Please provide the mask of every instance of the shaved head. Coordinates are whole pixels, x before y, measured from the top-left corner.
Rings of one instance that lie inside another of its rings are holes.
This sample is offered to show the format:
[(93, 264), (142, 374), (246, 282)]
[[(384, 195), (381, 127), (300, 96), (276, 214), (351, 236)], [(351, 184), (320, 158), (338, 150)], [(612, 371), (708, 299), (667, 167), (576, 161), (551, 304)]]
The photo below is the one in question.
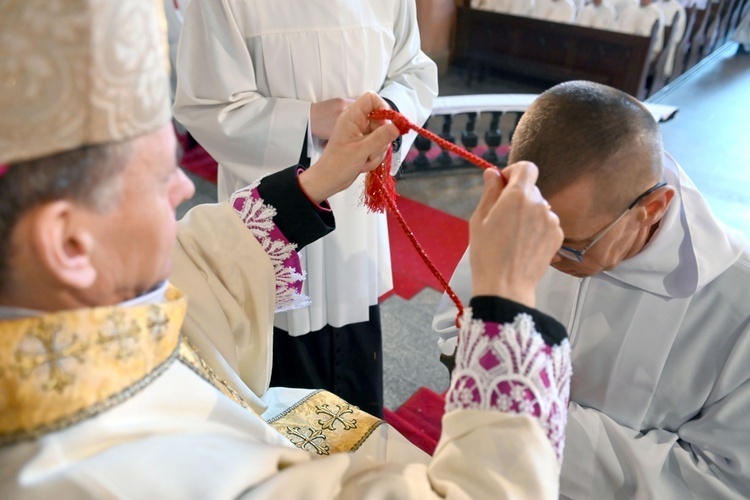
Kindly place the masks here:
[(621, 91), (596, 83), (580, 81), (571, 81), (556, 86), (543, 93), (531, 105), (521, 119), (512, 139), (509, 162), (532, 161), (539, 167), (538, 186), (545, 197), (550, 197), (583, 177), (590, 178), (598, 187), (596, 204), (604, 211), (615, 213), (622, 211), (639, 194), (661, 179), (663, 174), (662, 157), (663, 152), (661, 136), (657, 123), (649, 111), (636, 99)]

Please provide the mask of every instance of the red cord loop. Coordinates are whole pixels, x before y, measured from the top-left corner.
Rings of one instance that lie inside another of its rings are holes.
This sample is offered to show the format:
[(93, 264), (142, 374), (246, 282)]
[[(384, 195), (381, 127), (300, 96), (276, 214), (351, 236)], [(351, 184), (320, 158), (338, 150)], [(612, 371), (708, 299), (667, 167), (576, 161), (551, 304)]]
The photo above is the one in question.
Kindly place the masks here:
[[(389, 148), (384, 161), (374, 170), (367, 174), (365, 193), (365, 203), (369, 210), (383, 214), (387, 208), (391, 211), (404, 232), (423, 261), (444, 289), (459, 310), (455, 320), (456, 327), (460, 328), (460, 320), (463, 315), (464, 308), (459, 298), (437, 268), (419, 243), (398, 209), (395, 199), (396, 198), (395, 181), (390, 174), (392, 163), (392, 148)], [(500, 169), (483, 159), (465, 150), (429, 131), (412, 123), (405, 117), (396, 111), (388, 109), (379, 109), (371, 112), (369, 118), (376, 120), (390, 120), (398, 129), (402, 136), (411, 130), (430, 139), (441, 147), (462, 157), (481, 168), (495, 168), (498, 172), (505, 185), (507, 180)]]

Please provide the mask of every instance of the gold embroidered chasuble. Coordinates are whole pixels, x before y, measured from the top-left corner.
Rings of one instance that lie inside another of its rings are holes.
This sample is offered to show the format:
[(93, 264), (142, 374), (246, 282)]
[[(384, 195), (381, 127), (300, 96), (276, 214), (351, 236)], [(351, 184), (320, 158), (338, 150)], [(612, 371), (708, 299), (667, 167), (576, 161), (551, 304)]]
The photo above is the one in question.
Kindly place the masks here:
[[(0, 445), (36, 437), (74, 425), (128, 399), (160, 375), (176, 358), (252, 414), (258, 416), (233, 387), (213, 370), (180, 333), (186, 310), (186, 298), (177, 288), (169, 286), (164, 303), (125, 307), (105, 307), (67, 311), (0, 322)], [(275, 418), (270, 424), (299, 448), (322, 455), (357, 449), (381, 422), (324, 390), (313, 393)]]
[[(0, 464), (0, 497), (21, 498), (93, 497), (168, 498), (372, 498), (438, 498), (458, 491), (465, 498), (490, 498), (526, 491), (534, 498), (556, 498), (557, 461), (546, 437), (535, 420), (491, 412), (455, 411), (443, 418), (443, 438), (432, 460), (391, 428), (327, 393), (268, 387), (274, 301), (266, 293), (274, 283), (274, 271), (267, 254), (228, 204), (194, 208), (181, 222), (171, 281), (191, 298), (182, 326), (182, 313), (176, 314), (159, 342), (155, 309), (143, 305), (135, 316), (116, 316), (124, 308), (106, 308), (49, 315), (34, 319), (0, 321)], [(129, 338), (127, 327), (104, 329), (108, 318), (118, 318), (127, 325), (136, 319), (140, 333)], [(169, 290), (167, 303), (157, 306), (161, 312), (186, 305)], [(64, 332), (41, 335), (38, 328), (52, 322), (67, 325)], [(119, 379), (123, 370), (130, 378), (128, 382), (103, 389), (105, 378)], [(492, 462), (494, 474), (471, 474), (467, 471), (483, 471)], [(84, 330), (74, 328), (73, 316), (89, 326)], [(119, 341), (105, 342), (116, 331)], [(233, 398), (225, 398), (214, 387)]]
[(69, 426), (99, 413), (131, 396), (157, 376), (174, 360), (179, 342), (180, 331), (186, 308), (186, 298), (174, 287), (168, 289), (164, 303), (124, 308), (116, 306), (74, 310), (0, 322), (0, 444), (27, 438), (32, 438)]

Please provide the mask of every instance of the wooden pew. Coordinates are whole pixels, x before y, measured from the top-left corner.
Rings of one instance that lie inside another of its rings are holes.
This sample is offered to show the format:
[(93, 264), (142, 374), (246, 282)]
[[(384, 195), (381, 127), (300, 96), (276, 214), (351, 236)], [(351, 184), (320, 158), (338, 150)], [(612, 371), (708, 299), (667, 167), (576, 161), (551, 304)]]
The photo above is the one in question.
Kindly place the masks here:
[(676, 12), (670, 25), (664, 25), (663, 48), (654, 60), (652, 64), (651, 74), (647, 82), (647, 95), (650, 96), (657, 92), (666, 85), (668, 75), (666, 75), (666, 63), (672, 46), (675, 42), (674, 38), (676, 37), (677, 31), (673, 29), (680, 14)]
[(724, 17), (729, 15), (728, 9), (731, 7), (731, 0), (720, 0), (714, 14), (714, 16), (709, 26), (707, 27), (706, 42), (703, 48), (702, 57), (700, 58), (704, 58), (710, 54), (720, 45), (719, 41), (720, 28)]
[(740, 21), (741, 15), (745, 7), (750, 1), (750, 0), (738, 0), (731, 14), (727, 31), (725, 35), (725, 40), (726, 42), (733, 33)]
[(727, 41), (730, 28), (730, 23), (733, 17), (737, 5), (743, 3), (739, 0), (728, 0), (726, 10), (720, 22), (717, 36), (716, 45), (717, 47), (722, 45)]
[(687, 20), (684, 35), (682, 39), (678, 44), (675, 51), (673, 71), (668, 81), (673, 81), (687, 70), (687, 63), (694, 27), (696, 23), (698, 9), (694, 6), (690, 6), (686, 11)]
[(690, 50), (686, 66), (686, 71), (690, 69), (702, 60), (708, 39), (708, 28), (712, 23), (718, 12), (720, 5), (719, 3), (709, 1), (707, 8), (699, 11), (699, 19), (696, 20), (696, 26), (694, 26), (694, 33), (692, 36)]
[(455, 64), (466, 66), (470, 77), (476, 70), (487, 66), (556, 83), (573, 79), (584, 79), (609, 85), (642, 99), (648, 94), (645, 84), (649, 68), (649, 56), (654, 37), (644, 37), (627, 34), (498, 13), (464, 7), (458, 7), (457, 12), (453, 60)]

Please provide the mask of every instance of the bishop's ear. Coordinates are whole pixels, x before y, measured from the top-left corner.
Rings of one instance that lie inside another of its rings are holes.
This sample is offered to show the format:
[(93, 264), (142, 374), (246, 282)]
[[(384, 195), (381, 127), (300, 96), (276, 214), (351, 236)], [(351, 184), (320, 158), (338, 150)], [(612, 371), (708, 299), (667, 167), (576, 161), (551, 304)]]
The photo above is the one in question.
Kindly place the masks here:
[(663, 217), (675, 195), (675, 188), (669, 185), (666, 185), (649, 194), (641, 204), (644, 210), (644, 215), (643, 224), (649, 226), (655, 224)]
[(94, 247), (94, 237), (86, 227), (81, 209), (68, 200), (56, 200), (36, 208), (31, 215), (29, 230), (30, 243), (34, 251), (34, 255), (52, 278), (62, 286), (77, 289), (88, 289), (95, 281), (97, 274), (91, 258)]

